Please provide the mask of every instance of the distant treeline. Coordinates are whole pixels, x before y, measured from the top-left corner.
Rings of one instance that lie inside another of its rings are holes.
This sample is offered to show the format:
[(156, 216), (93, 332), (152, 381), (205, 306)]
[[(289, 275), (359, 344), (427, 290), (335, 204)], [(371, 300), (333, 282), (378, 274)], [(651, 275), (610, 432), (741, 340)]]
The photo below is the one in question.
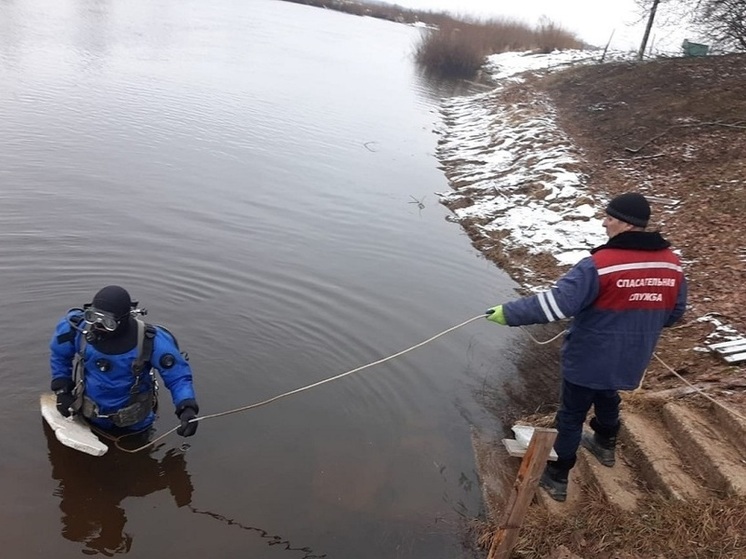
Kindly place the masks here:
[(526, 51), (533, 50), (546, 53), (558, 50), (581, 48), (587, 46), (574, 35), (549, 20), (544, 19), (535, 27), (506, 19), (485, 20), (458, 18), (445, 13), (409, 10), (396, 5), (372, 4), (347, 0), (284, 0), (291, 2), (340, 11), (361, 16), (373, 17), (406, 24), (425, 23), (428, 27), (416, 49), (415, 60), (427, 71), (443, 77), (469, 78), (474, 76), (484, 63), (486, 57), (491, 54), (509, 51)]
[(431, 25), (437, 25), (445, 19), (449, 19), (447, 15), (430, 12), (422, 12), (403, 8), (399, 6), (382, 4), (369, 4), (347, 0), (284, 0), (289, 2), (335, 10), (355, 15), (372, 17), (400, 23), (410, 23), (422, 22)]

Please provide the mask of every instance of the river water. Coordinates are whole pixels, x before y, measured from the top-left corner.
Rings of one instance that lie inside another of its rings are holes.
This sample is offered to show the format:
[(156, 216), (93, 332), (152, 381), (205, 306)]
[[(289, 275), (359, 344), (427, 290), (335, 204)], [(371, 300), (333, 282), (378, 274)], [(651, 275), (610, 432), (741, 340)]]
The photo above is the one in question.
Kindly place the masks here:
[[(149, 311), (147, 319), (170, 327), (190, 356), (202, 413), (215, 413), (256, 402), (389, 356), (480, 313), (513, 293), (511, 280), (478, 254), (433, 194), (449, 188), (434, 156), (440, 91), (419, 76), (410, 58), (418, 29), (272, 0), (128, 0), (4, 0), (0, 5), (0, 257), (3, 317), (0, 424), (0, 546), (2, 558), (127, 554), (132, 557), (437, 558), (470, 557), (461, 545), (462, 519), (477, 515), (482, 509), (469, 433), (473, 427), (494, 434), (501, 426), (480, 404), (482, 387), (514, 376), (515, 333), (479, 320), (396, 359), (255, 410), (202, 422), (187, 450), (175, 434), (151, 451), (132, 455), (113, 450), (99, 459), (60, 446), (40, 419), (37, 397), (48, 388), (48, 344), (55, 322), (68, 308), (88, 302), (99, 287), (120, 283)], [(165, 389), (157, 425), (161, 434), (177, 424)]]

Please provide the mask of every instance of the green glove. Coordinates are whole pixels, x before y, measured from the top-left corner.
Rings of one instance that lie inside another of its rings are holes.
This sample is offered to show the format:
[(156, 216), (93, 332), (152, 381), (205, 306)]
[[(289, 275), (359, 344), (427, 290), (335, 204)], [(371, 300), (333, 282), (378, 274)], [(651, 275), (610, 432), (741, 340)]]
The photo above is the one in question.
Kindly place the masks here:
[(487, 319), (501, 325), (507, 325), (506, 319), (504, 315), (503, 307), (502, 305), (498, 305), (491, 308), (486, 311)]

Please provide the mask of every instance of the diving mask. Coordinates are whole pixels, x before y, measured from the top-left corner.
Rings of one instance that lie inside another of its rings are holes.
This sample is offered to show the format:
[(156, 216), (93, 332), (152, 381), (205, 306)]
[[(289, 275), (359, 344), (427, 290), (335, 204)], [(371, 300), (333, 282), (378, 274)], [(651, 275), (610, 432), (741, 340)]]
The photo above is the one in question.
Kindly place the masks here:
[(124, 317), (117, 317), (111, 313), (97, 309), (93, 307), (90, 307), (84, 310), (84, 322), (93, 326), (99, 326), (108, 332), (112, 332), (116, 330), (119, 324), (119, 321)]

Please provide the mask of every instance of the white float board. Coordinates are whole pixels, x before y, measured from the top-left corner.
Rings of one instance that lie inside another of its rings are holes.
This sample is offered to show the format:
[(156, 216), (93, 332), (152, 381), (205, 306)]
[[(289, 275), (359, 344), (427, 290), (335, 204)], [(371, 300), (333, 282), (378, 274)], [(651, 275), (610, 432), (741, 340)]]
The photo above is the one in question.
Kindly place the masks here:
[(57, 439), (64, 445), (84, 453), (96, 456), (100, 456), (106, 453), (108, 448), (91, 430), (89, 426), (82, 418), (75, 416), (67, 418), (60, 414), (56, 407), (56, 395), (51, 392), (41, 393), (40, 400), (41, 412), (44, 419), (54, 431)]

